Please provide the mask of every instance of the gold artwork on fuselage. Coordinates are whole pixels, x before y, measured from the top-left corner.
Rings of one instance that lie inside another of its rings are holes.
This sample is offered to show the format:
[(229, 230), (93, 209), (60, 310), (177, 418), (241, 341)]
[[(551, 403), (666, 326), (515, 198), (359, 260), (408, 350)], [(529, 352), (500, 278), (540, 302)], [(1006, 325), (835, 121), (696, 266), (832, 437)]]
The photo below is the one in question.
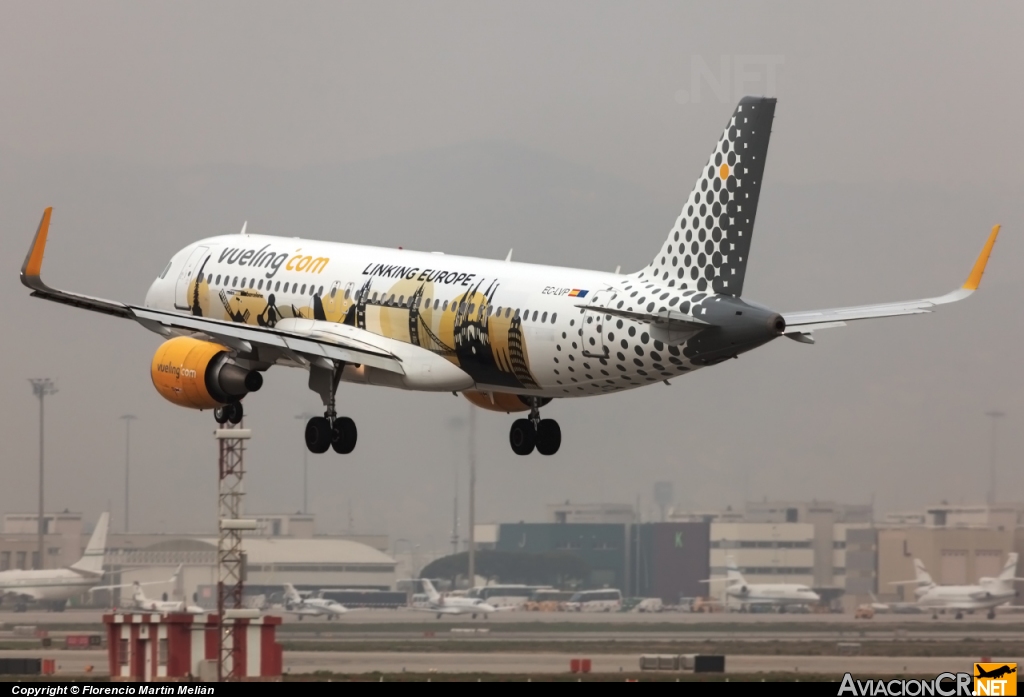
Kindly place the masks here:
[(336, 282), (329, 287), (305, 284), (296, 292), (284, 292), (256, 287), (239, 286), (234, 279), (225, 279), (225, 284), (214, 286), (205, 270), (209, 256), (188, 288), (188, 304), (192, 315), (272, 328), (283, 318), (302, 318), (346, 324), (381, 336), (415, 345), (444, 357), (464, 370), (479, 384), (539, 390), (539, 385), (532, 373), (519, 309), (494, 304), (499, 284), (492, 280), (485, 288), (483, 279), (453, 299), (435, 297), (436, 283), (415, 279), (393, 281), (385, 290), (373, 289), (374, 282), (382, 278), (369, 278), (358, 289), (353, 282), (346, 285)]

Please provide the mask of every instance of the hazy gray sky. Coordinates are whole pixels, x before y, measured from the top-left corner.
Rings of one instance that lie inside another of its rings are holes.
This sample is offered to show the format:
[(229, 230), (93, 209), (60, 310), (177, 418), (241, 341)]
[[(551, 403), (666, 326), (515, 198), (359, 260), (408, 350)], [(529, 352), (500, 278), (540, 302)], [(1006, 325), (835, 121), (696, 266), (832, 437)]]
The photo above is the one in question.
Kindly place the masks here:
[[(46, 274), (52, 285), (137, 302), (173, 252), (200, 237), (239, 229), (269, 233), (499, 257), (593, 268), (636, 270), (656, 252), (740, 95), (769, 93), (779, 98), (746, 289), (751, 298), (784, 311), (942, 294), (962, 283), (992, 223), (1005, 225), (979, 294), (936, 315), (883, 320), (821, 332), (816, 347), (785, 340), (681, 380), (616, 396), (552, 404), (545, 413), (561, 421), (565, 440), (556, 458), (516, 458), (507, 447), (508, 416), (479, 412), (479, 520), (537, 520), (548, 501), (649, 500), (653, 481), (670, 479), (679, 503), (711, 508), (752, 496), (869, 500), (886, 510), (983, 497), (987, 487), (990, 407), (1006, 410), (1000, 437), (1000, 489), (1015, 498), (1021, 489), (1021, 306), (1023, 147), (1017, 135), (1024, 98), (1018, 87), (1024, 7), (1014, 3), (309, 3), (5, 3), (0, 10), (0, 239), (7, 270), (0, 280), (7, 308), (0, 374), (0, 436), (5, 446), (0, 511), (35, 509), (38, 408), (25, 378), (46, 374), (60, 379), (47, 420), (48, 505), (96, 514), (111, 502), (115, 529), (121, 528), (125, 412), (139, 416), (133, 427), (133, 527), (157, 530), (209, 529), (216, 509), (212, 417), (165, 404), (152, 388), (147, 370), (159, 338), (134, 324), (30, 299), (16, 276), (43, 207), (55, 206)], [(356, 526), (443, 547), (450, 527), (453, 474), (466, 460), (447, 423), (469, 409), (464, 399), (349, 386), (338, 397), (360, 426), (360, 444), (352, 457), (310, 456), (311, 503), (324, 531), (345, 528), (350, 505)], [(301, 505), (302, 423), (293, 416), (320, 408), (302, 373), (276, 368), (246, 405), (255, 434), (250, 455), (249, 510), (297, 510)]]

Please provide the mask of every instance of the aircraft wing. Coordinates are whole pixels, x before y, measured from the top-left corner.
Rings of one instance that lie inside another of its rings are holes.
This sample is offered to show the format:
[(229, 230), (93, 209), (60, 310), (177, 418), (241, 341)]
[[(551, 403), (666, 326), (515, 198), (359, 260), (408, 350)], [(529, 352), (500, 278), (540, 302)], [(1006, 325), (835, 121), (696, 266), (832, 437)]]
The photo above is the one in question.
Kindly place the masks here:
[(843, 326), (849, 321), (906, 315), (930, 313), (936, 306), (961, 300), (969, 296), (977, 289), (999, 232), (1000, 225), (994, 226), (965, 283), (958, 289), (941, 296), (917, 300), (829, 309), (783, 313), (786, 324), (785, 335), (804, 343), (813, 343), (810, 332), (820, 329)]
[(6, 598), (19, 599), (31, 602), (40, 601), (42, 598), (30, 589), (26, 590), (22, 590), (16, 591), (10, 590), (2, 592), (2, 597)]
[(52, 210), (48, 208), (44, 211), (39, 227), (21, 270), (21, 282), (33, 291), (31, 296), (136, 321), (148, 329), (169, 338), (176, 335), (190, 335), (221, 343), (247, 356), (271, 356), (274, 363), (282, 358), (301, 363), (309, 363), (324, 359), (368, 366), (404, 375), (401, 359), (380, 346), (380, 339), (371, 333), (354, 327), (346, 327), (344, 332), (312, 335), (283, 329), (255, 326), (147, 308), (55, 289), (44, 283), (40, 275)]

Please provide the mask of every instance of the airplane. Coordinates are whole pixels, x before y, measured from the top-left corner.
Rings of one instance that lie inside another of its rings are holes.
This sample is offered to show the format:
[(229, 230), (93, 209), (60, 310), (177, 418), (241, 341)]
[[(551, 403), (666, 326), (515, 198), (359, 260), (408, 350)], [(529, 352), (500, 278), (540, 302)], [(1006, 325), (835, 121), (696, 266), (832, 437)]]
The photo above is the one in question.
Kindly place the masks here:
[(974, 677), (981, 678), (1002, 678), (1003, 676), (1017, 672), (1017, 668), (1011, 668), (1009, 665), (1005, 664), (990, 671), (987, 671), (979, 667), (977, 675)]
[(285, 605), (286, 611), (297, 616), (302, 620), (304, 616), (326, 616), (328, 620), (333, 619), (347, 613), (348, 609), (336, 601), (319, 597), (303, 597), (291, 583), (285, 583)]
[(441, 619), (443, 615), (460, 615), (469, 614), (472, 619), (476, 619), (478, 614), (482, 614), (486, 620), (490, 613), (499, 612), (499, 609), (479, 598), (463, 597), (448, 597), (440, 595), (429, 579), (422, 579), (423, 588), (427, 595), (428, 601), (424, 607), (413, 607), (414, 610), (424, 611), (436, 613), (437, 619)]
[(69, 567), (58, 569), (0, 571), (0, 598), (13, 600), (15, 612), (25, 612), (29, 603), (44, 603), (59, 611), (63, 610), (68, 599), (84, 592), (104, 575), (103, 566), (109, 519), (109, 513), (102, 513), (99, 518), (82, 557)]
[(996, 615), (996, 608), (1009, 602), (1018, 595), (1013, 583), (1024, 580), (1015, 576), (1018, 559), (1018, 553), (1009, 553), (1003, 568), (997, 577), (982, 577), (976, 585), (939, 585), (935, 583), (920, 559), (914, 558), (915, 580), (890, 582), (893, 585), (916, 584), (915, 595), (917, 603), (922, 609), (931, 610), (935, 619), (940, 612), (955, 611), (955, 619), (962, 619), (964, 612), (972, 613), (977, 610), (987, 610), (987, 619), (994, 619)]
[(53, 207), (46, 208), (21, 270), (21, 280), (34, 297), (135, 321), (164, 338), (150, 364), (151, 379), (158, 393), (177, 406), (212, 411), (218, 424), (242, 422), (242, 399), (261, 388), (264, 373), (277, 364), (308, 370), (308, 387), (320, 397), (325, 411), (307, 422), (304, 442), (311, 453), (352, 453), (358, 440), (355, 421), (337, 413), (336, 395), (340, 382), (461, 395), (479, 408), (521, 416), (512, 422), (508, 442), (517, 455), (558, 453), (562, 438), (559, 423), (539, 411), (554, 400), (610, 394), (664, 382), (731, 359), (782, 337), (813, 345), (815, 332), (857, 320), (925, 313), (970, 296), (978, 287), (1000, 227), (994, 226), (965, 283), (948, 294), (919, 300), (796, 312), (777, 312), (742, 296), (776, 102), (774, 98), (745, 97), (737, 105), (660, 250), (645, 268), (624, 274), (512, 262), (511, 251), (504, 261), (246, 233), (201, 238), (175, 253), (152, 283), (141, 306), (54, 289), (40, 278)]
[[(727, 569), (725, 593), (727, 597), (739, 602), (742, 608), (747, 609), (753, 606), (765, 606), (777, 608), (779, 612), (785, 612), (787, 607), (804, 606), (820, 602), (820, 596), (804, 584), (748, 583), (739, 570), (732, 556), (726, 556)], [(701, 581), (710, 583), (721, 578)]]
[(129, 587), (133, 589), (130, 609), (138, 611), (163, 614), (170, 613), (204, 614), (208, 611), (196, 605), (189, 604), (183, 600), (177, 601), (169, 600), (167, 592), (163, 594), (160, 600), (151, 599), (145, 596), (141, 586), (148, 585), (160, 585), (175, 584), (183, 566), (179, 565), (172, 576), (167, 581), (145, 582), (136, 581), (130, 584), (121, 584), (93, 587), (89, 591), (105, 590)]

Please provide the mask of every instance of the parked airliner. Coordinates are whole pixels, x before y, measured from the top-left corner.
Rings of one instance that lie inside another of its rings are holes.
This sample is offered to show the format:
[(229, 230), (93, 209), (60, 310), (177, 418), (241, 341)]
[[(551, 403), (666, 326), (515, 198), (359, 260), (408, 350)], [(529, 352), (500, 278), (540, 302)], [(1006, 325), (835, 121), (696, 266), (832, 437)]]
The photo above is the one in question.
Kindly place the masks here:
[[(977, 289), (1000, 227), (993, 228), (965, 284), (949, 294), (921, 300), (801, 312), (777, 312), (742, 297), (775, 108), (776, 99), (745, 97), (736, 107), (660, 250), (643, 269), (624, 274), (531, 264), (485, 259), (252, 234), (221, 235), (200, 240), (175, 253), (152, 284), (140, 306), (52, 289), (40, 277), (53, 208), (46, 208), (20, 276), (36, 297), (135, 321), (164, 338), (150, 365), (156, 391), (177, 406), (213, 411), (218, 423), (242, 421), (242, 399), (262, 386), (264, 372), (277, 364), (308, 370), (308, 386), (323, 402), (324, 415), (309, 419), (304, 435), (309, 451), (350, 453), (357, 443), (355, 421), (336, 412), (338, 384), (349, 382), (462, 395), (479, 408), (528, 415), (512, 422), (509, 438), (514, 453), (552, 455), (560, 449), (561, 430), (556, 420), (541, 417), (540, 410), (554, 400), (608, 394), (664, 382), (736, 357), (782, 336), (813, 344), (813, 332), (855, 320), (930, 312), (939, 305), (964, 299)], [(642, 239), (639, 231), (630, 231), (630, 245)]]
[(109, 513), (103, 513), (99, 518), (82, 557), (69, 567), (60, 569), (10, 570), (0, 572), (0, 598), (13, 600), (15, 611), (25, 611), (29, 603), (43, 603), (62, 611), (67, 600), (88, 590), (104, 575), (103, 566), (109, 519)]

